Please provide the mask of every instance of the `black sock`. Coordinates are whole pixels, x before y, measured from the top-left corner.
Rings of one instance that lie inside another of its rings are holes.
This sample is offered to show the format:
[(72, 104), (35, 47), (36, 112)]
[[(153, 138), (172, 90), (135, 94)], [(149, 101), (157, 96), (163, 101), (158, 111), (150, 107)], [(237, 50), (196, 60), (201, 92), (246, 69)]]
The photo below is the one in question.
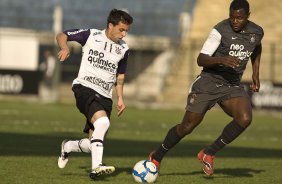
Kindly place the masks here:
[(168, 131), (168, 132), (163, 142), (159, 148), (156, 151), (153, 156), (155, 160), (161, 162), (162, 159), (167, 152), (179, 142), (182, 138), (177, 135), (176, 129), (177, 125), (173, 127)]
[(234, 121), (231, 121), (228, 125), (227, 124), (223, 130), (222, 134), (216, 139), (214, 143), (209, 146), (205, 149), (205, 153), (209, 155), (214, 155), (226, 145), (230, 143), (238, 137), (245, 129), (246, 128), (241, 127), (239, 124)]

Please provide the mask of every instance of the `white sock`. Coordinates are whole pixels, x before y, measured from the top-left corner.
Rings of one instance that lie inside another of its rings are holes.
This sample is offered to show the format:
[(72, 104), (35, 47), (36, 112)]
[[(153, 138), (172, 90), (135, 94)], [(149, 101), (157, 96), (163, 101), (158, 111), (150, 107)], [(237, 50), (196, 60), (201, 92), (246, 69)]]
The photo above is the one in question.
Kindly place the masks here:
[(104, 137), (110, 125), (110, 121), (109, 121), (108, 117), (101, 117), (94, 122), (94, 131), (91, 138), (91, 146), (92, 164), (92, 169), (93, 169), (97, 168), (101, 163), (102, 165), (103, 149), (103, 143)]
[(90, 140), (88, 138), (84, 138), (85, 139), (81, 139), (79, 142), (79, 146), (81, 151), (86, 153), (90, 153), (91, 151), (91, 147)]
[(103, 144), (99, 142), (95, 142), (91, 144), (92, 146), (91, 145), (92, 150), (91, 154), (92, 158), (92, 170), (93, 170), (98, 167), (102, 164), (103, 152), (103, 148), (104, 150)]
[(85, 139), (77, 140), (70, 140), (66, 142), (64, 146), (64, 150), (68, 153), (73, 152), (84, 152), (89, 153), (91, 152), (90, 147), (90, 140), (87, 138), (83, 138)]

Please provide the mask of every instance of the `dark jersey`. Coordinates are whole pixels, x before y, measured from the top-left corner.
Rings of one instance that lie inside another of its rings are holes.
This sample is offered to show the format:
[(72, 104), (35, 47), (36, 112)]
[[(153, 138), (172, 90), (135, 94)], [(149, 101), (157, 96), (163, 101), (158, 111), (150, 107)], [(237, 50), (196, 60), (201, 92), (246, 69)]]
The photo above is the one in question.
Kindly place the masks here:
[(240, 66), (234, 69), (230, 67), (222, 66), (224, 65), (219, 65), (212, 67), (206, 68), (204, 67), (202, 71), (213, 74), (217, 78), (222, 79), (233, 85), (237, 85), (239, 84), (244, 71), (246, 67), (247, 63), (250, 58), (256, 47), (260, 45), (264, 34), (263, 30), (261, 27), (250, 21), (249, 21), (245, 27), (242, 31), (237, 33), (233, 31), (233, 30), (228, 19), (226, 19), (216, 25), (214, 28), (221, 36), (219, 46), (215, 51), (212, 56), (217, 57), (228, 56), (228, 55), (237, 57), (241, 61)]

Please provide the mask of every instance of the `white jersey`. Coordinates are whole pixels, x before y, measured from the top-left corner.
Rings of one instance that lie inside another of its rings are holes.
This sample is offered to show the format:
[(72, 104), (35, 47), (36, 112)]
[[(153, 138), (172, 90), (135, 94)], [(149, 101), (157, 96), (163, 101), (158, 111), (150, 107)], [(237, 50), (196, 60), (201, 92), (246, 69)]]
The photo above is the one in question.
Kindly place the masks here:
[[(112, 98), (112, 88), (116, 81), (117, 73), (125, 73), (125, 69), (127, 61), (128, 51), (129, 48), (125, 42), (121, 40), (119, 43), (115, 43), (106, 37), (105, 30), (89, 29), (83, 30), (79, 30), (65, 31), (65, 33), (68, 37), (68, 41), (77, 41), (83, 45), (82, 50), (82, 58), (79, 71), (77, 78), (73, 81), (73, 85), (76, 84), (80, 84), (94, 90), (100, 94), (108, 98)], [(120, 67), (120, 62), (125, 63)]]

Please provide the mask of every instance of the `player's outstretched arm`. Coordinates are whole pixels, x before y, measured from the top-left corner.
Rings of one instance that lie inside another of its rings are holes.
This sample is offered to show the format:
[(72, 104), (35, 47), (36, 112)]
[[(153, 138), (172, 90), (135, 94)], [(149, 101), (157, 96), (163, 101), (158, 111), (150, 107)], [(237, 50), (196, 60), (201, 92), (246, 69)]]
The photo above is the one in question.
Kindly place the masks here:
[(58, 53), (58, 59), (63, 62), (64, 61), (69, 57), (70, 53), (67, 43), (67, 35), (66, 35), (62, 32), (60, 33), (58, 33), (56, 37), (57, 42), (60, 49), (60, 51)]

